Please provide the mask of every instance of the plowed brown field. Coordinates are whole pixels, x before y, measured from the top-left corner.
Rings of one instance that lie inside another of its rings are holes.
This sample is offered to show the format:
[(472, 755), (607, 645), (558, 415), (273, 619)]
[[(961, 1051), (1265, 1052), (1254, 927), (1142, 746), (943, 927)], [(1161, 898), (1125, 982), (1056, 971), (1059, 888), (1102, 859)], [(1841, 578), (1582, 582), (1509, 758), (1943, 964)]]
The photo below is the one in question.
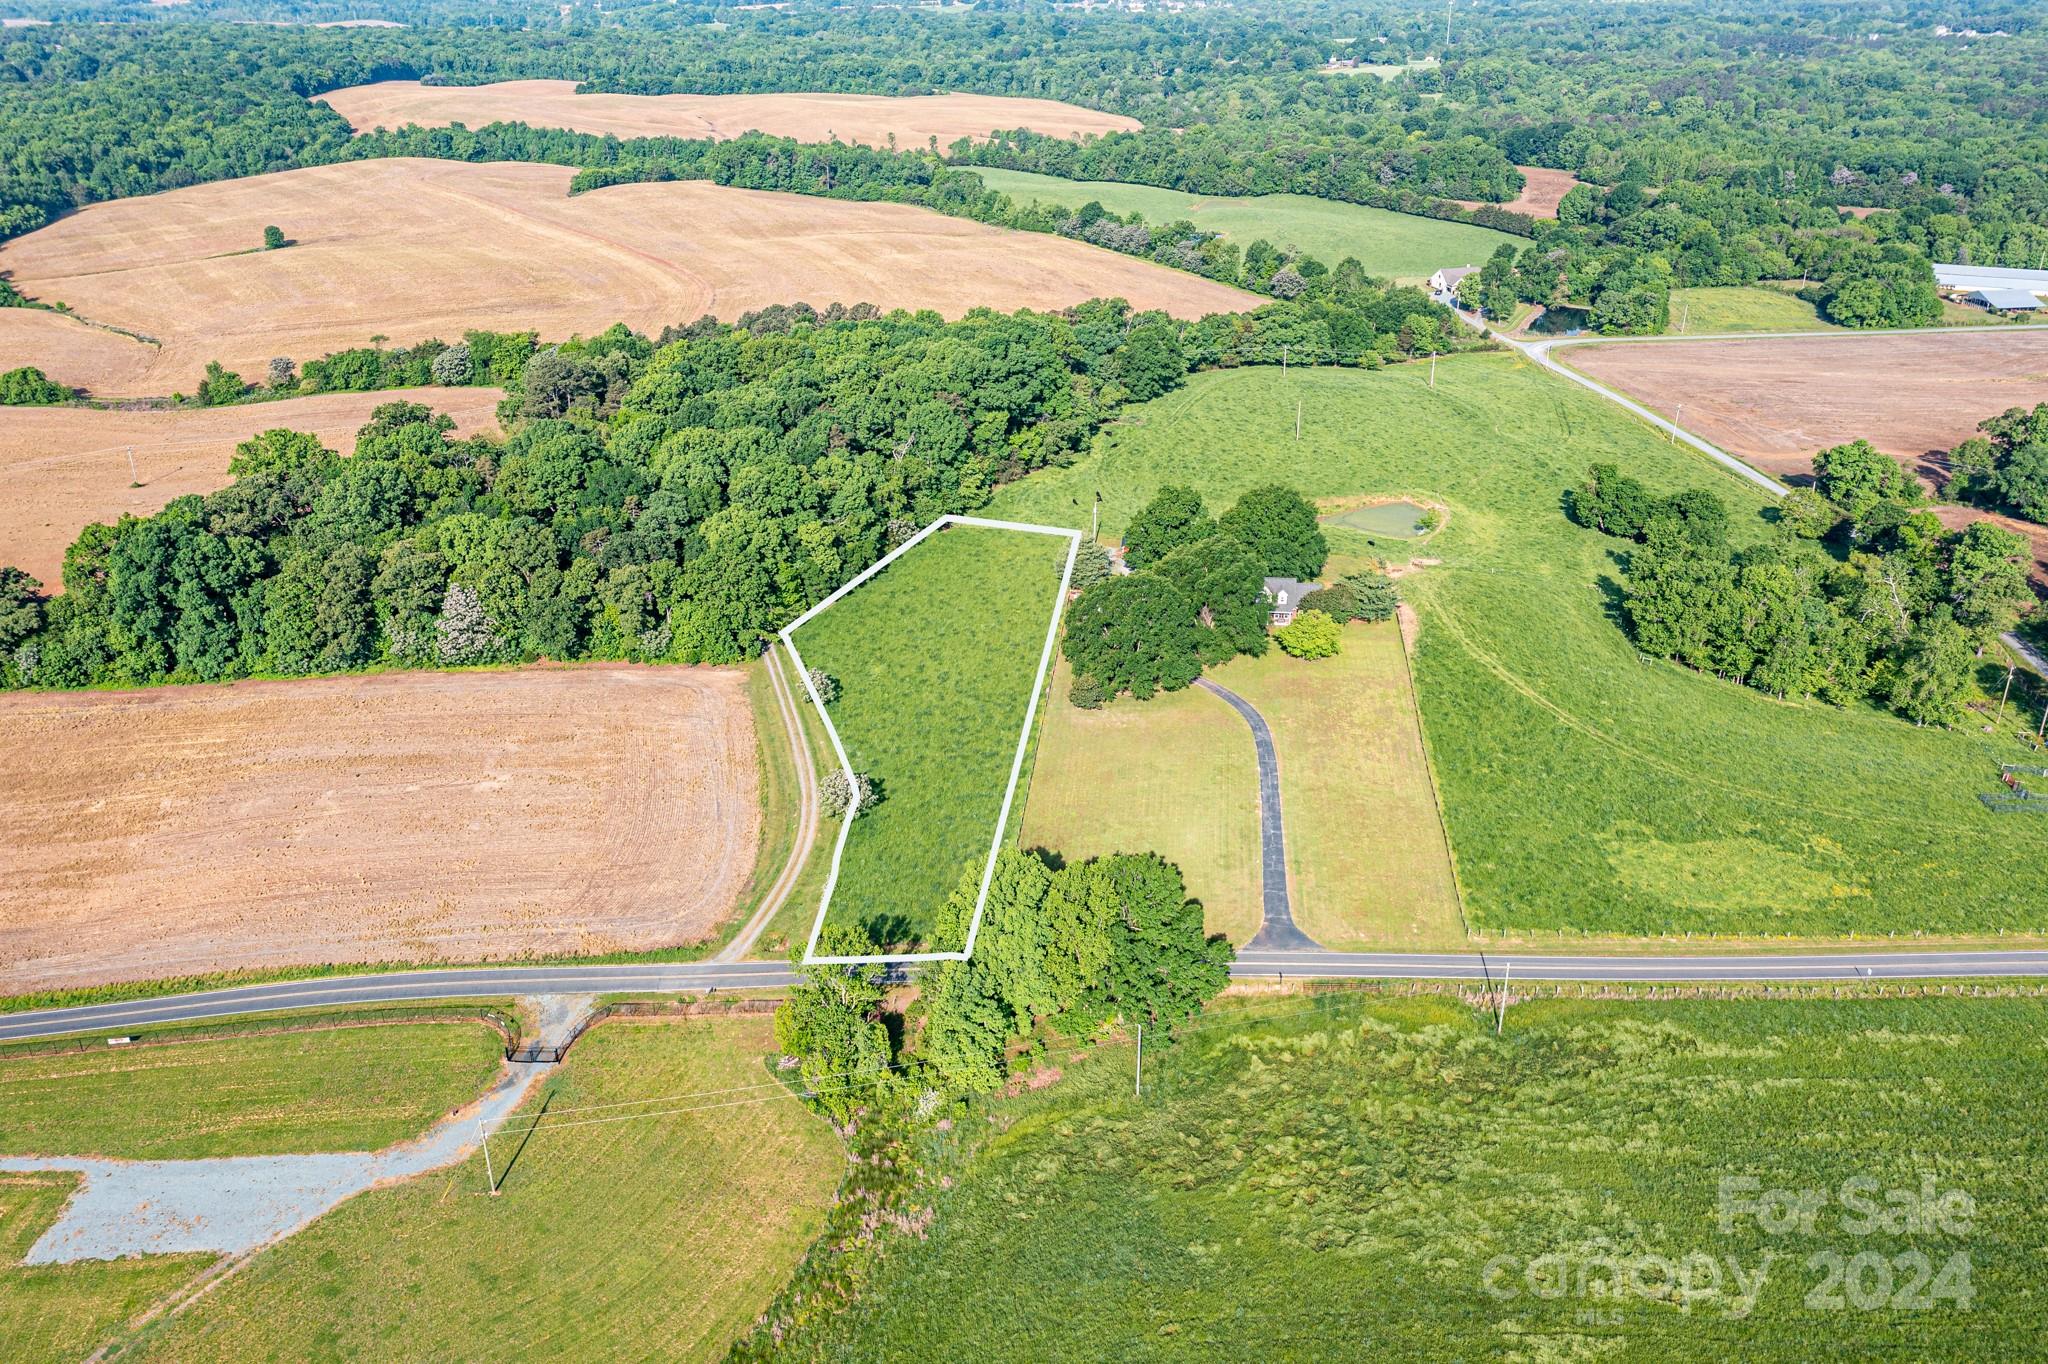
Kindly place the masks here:
[(474, 130), (498, 121), (600, 134), (727, 140), (753, 130), (807, 142), (838, 141), (876, 146), (924, 147), (933, 136), (943, 148), (964, 136), (980, 140), (997, 130), (1025, 129), (1062, 138), (1141, 128), (1138, 120), (1051, 100), (956, 94), (898, 97), (825, 93), (632, 95), (575, 93), (577, 81), (521, 80), (478, 86), (425, 86), (416, 81), (388, 81), (334, 91), (318, 97), (361, 131), (407, 126), (437, 127), (459, 122)]
[(106, 693), (0, 694), (0, 975), (6, 993), (242, 968), (333, 962), (459, 960), (656, 948), (701, 940), (735, 911), (759, 845), (756, 755), (745, 673), (734, 669), (602, 666), (465, 673), (413, 673)]
[(0, 562), (25, 569), (53, 591), (59, 587), (63, 553), (84, 526), (128, 514), (149, 515), (180, 495), (212, 492), (229, 482), (228, 466), (237, 444), (262, 431), (283, 428), (314, 433), (330, 448), (350, 454), (354, 436), (377, 406), (394, 400), (421, 403), (453, 417), (460, 435), (493, 428), (502, 390), (483, 387), (402, 389), (370, 393), (340, 393), (221, 408), (160, 411), (126, 411), (68, 407), (0, 408)]
[[(1581, 183), (1570, 172), (1534, 166), (1518, 166), (1525, 179), (1525, 186), (1515, 199), (1495, 206), (1511, 212), (1524, 213), (1543, 218), (1556, 218), (1559, 203), (1568, 192)], [(1485, 205), (1485, 201), (1456, 200), (1463, 206), (1476, 209)]]
[[(1186, 317), (1257, 306), (1259, 298), (1206, 280), (1060, 237), (995, 228), (904, 205), (855, 203), (686, 182), (621, 185), (570, 198), (568, 167), (395, 158), (296, 170), (95, 205), (0, 247), (0, 268), (31, 298), (67, 301), (83, 316), (159, 339), (164, 344), (139, 377), (126, 370), (73, 378), (101, 393), (153, 394), (192, 389), (210, 358), (248, 376), (276, 355), (301, 361), (385, 335), (397, 346), (436, 336), (453, 341), (465, 328), (536, 329), (545, 339), (590, 334), (621, 320), (645, 332), (712, 313), (725, 319), (773, 303), (867, 302), (960, 315), (975, 306), (1055, 308), (1110, 295)], [(278, 251), (249, 250), (266, 224), (278, 224), (295, 244)]]
[(1817, 335), (1807, 338), (1624, 342), (1558, 347), (1554, 357), (1670, 417), (1683, 404), (1682, 425), (1773, 475), (1810, 475), (1812, 455), (1831, 446), (1862, 437), (1924, 475), (1928, 457), (1975, 433), (1978, 422), (2012, 407), (2048, 401), (2048, 332), (1978, 327), (1917, 335)]

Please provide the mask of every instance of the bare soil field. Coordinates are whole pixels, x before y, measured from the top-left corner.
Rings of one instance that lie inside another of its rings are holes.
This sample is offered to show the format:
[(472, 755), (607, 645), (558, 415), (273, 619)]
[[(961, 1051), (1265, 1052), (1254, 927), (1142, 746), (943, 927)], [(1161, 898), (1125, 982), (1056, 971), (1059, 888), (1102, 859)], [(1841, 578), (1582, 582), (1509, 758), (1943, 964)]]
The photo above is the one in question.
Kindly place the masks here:
[(2011, 407), (2048, 401), (2048, 331), (1952, 330), (1918, 335), (1869, 336), (1817, 334), (1809, 338), (1665, 342), (1626, 342), (1560, 347), (1553, 352), (1560, 360), (1668, 416), (1683, 404), (1682, 424), (1774, 476), (1810, 476), (1812, 455), (1833, 445), (1862, 437), (1927, 479), (1939, 473), (1934, 456), (1973, 434), (1978, 423)]
[(158, 360), (157, 346), (44, 308), (0, 308), (0, 372), (24, 366), (38, 367), (52, 380), (73, 389), (96, 385), (118, 392), (133, 392)]
[(501, 121), (598, 134), (728, 140), (754, 130), (807, 142), (838, 141), (876, 146), (924, 147), (934, 136), (942, 148), (965, 136), (980, 141), (996, 130), (1024, 129), (1064, 138), (1140, 129), (1138, 120), (1051, 100), (958, 94), (899, 97), (825, 93), (629, 95), (575, 93), (577, 81), (523, 80), (476, 86), (425, 86), (416, 81), (388, 81), (333, 91), (317, 97), (347, 119), (357, 132), (415, 124), (431, 128), (459, 122), (473, 129)]
[[(276, 355), (302, 361), (385, 334), (393, 345), (458, 337), (465, 328), (532, 329), (553, 340), (623, 322), (649, 332), (710, 313), (726, 319), (774, 303), (868, 302), (959, 316), (975, 306), (1055, 308), (1110, 295), (1183, 316), (1252, 308), (1262, 300), (1232, 288), (1060, 237), (995, 228), (904, 205), (855, 203), (682, 182), (621, 185), (569, 198), (569, 167), (394, 158), (295, 170), (91, 206), (0, 247), (0, 267), (32, 299), (63, 299), (85, 317), (156, 337), (163, 345), (138, 378), (130, 369), (71, 377), (103, 395), (159, 394), (194, 387), (210, 358), (250, 375)], [(279, 251), (253, 250), (265, 224), (279, 224), (293, 244)]]
[(739, 669), (591, 666), (462, 673), (411, 673), (104, 693), (0, 694), (0, 977), (9, 992), (185, 975), (234, 968), (362, 961), (470, 960), (657, 948), (701, 940), (735, 911), (759, 847), (756, 752), (745, 674)]
[(338, 393), (211, 409), (132, 411), (70, 407), (0, 408), (0, 563), (23, 568), (54, 592), (60, 585), (63, 553), (85, 525), (116, 520), (122, 514), (149, 515), (181, 495), (213, 492), (229, 483), (228, 466), (237, 445), (262, 431), (284, 428), (316, 434), (327, 447), (350, 454), (355, 435), (378, 405), (399, 401), (420, 403), (452, 416), (461, 435), (494, 428), (500, 388), (405, 388), (371, 393)]
[[(1562, 198), (1572, 189), (1581, 183), (1569, 172), (1536, 166), (1516, 166), (1525, 176), (1525, 185), (1516, 198), (1496, 206), (1509, 211), (1528, 214), (1541, 218), (1555, 218)], [(1484, 201), (1456, 200), (1465, 207), (1475, 209), (1486, 205)]]

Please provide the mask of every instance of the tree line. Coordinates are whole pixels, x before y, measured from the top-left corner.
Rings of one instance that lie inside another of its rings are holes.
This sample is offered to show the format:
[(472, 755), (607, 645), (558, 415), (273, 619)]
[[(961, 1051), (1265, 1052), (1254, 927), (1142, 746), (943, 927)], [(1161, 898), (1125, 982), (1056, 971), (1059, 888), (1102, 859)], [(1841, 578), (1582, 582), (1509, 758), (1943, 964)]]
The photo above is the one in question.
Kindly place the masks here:
[(1258, 362), (1278, 344), (1308, 357), (1356, 329), (1372, 337), (1372, 292), (1354, 301), (1274, 302), (1252, 313), (1184, 323), (1110, 299), (1052, 314), (976, 312), (957, 322), (869, 307), (776, 307), (729, 324), (706, 318), (647, 339), (624, 328), (527, 352), (525, 334), (471, 333), (469, 364), (506, 387), (507, 438), (454, 439), (451, 421), (414, 402), (379, 406), (346, 459), (303, 432), (268, 431), (238, 448), (226, 489), (177, 499), (155, 515), (88, 527), (66, 551), (61, 595), (10, 569), (0, 613), (0, 681), (10, 686), (135, 685), (339, 671), (375, 665), (426, 666), (573, 658), (732, 662), (752, 655), (776, 629), (938, 515), (981, 508), (999, 484), (1073, 457), (1122, 405), (1173, 389), (1195, 367)]

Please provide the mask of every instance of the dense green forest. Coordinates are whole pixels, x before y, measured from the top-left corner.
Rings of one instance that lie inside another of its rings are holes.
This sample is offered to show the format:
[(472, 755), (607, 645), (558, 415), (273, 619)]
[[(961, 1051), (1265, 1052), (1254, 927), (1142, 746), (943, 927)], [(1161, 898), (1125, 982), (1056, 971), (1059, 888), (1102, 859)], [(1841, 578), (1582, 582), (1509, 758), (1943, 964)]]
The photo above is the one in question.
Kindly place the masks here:
[[(418, 404), (385, 404), (345, 458), (304, 434), (272, 430), (240, 447), (227, 489), (178, 499), (153, 516), (88, 527), (66, 553), (61, 596), (14, 569), (0, 570), (0, 684), (57, 688), (299, 674), (382, 665), (455, 665), (539, 658), (734, 661), (755, 654), (772, 632), (938, 515), (981, 507), (1000, 483), (1070, 459), (1125, 402), (1159, 397), (1195, 368), (1262, 362), (1285, 348), (1296, 360), (1380, 364), (1436, 349), (1457, 324), (1414, 289), (1342, 288), (1335, 273), (1309, 296), (1186, 324), (1104, 300), (1056, 314), (977, 312), (950, 324), (933, 315), (782, 306), (727, 324), (706, 318), (650, 340), (619, 327), (587, 340), (534, 349), (530, 336), (472, 333), (456, 346), (414, 347), (434, 382), (504, 382), (510, 437), (452, 440), (450, 422)], [(347, 373), (386, 373), (350, 351)], [(230, 401), (242, 379), (216, 372)]]

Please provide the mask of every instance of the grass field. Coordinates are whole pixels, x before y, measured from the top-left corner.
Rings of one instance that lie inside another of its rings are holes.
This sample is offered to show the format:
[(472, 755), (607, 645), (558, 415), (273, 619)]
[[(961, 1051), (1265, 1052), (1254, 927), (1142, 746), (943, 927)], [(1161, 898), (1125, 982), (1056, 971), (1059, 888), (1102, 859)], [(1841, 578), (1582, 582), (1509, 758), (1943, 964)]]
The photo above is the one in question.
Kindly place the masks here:
[[(1103, 296), (1188, 317), (1252, 307), (1257, 297), (1188, 274), (1057, 236), (998, 228), (908, 205), (841, 201), (723, 187), (702, 181), (619, 185), (570, 197), (571, 167), (393, 158), (288, 170), (91, 205), (0, 247), (0, 269), (22, 293), (42, 302), (65, 301), (84, 318), (146, 335), (162, 343), (143, 356), (129, 339), (49, 327), (35, 333), (63, 346), (62, 379), (107, 398), (191, 391), (209, 359), (256, 378), (275, 355), (303, 361), (383, 335), (399, 347), (469, 329), (535, 330), (548, 341), (593, 334), (621, 321), (652, 336), (669, 323), (710, 313), (728, 319), (771, 304), (862, 302), (960, 315), (974, 307), (1055, 309)], [(274, 252), (255, 249), (263, 223), (278, 224), (295, 244)], [(9, 363), (39, 363), (32, 349)]]
[[(961, 1124), (930, 1157), (953, 1178), (924, 1239), (905, 1239), (849, 1312), (789, 1353), (844, 1364), (888, 1360), (1072, 1361), (1236, 1358), (1255, 1339), (1260, 1359), (1757, 1360), (1896, 1358), (2001, 1360), (2044, 1348), (2038, 1251), (2048, 1143), (2028, 1106), (2009, 1101), (2048, 1082), (2048, 1002), (2027, 999), (1532, 1001), (1510, 1007), (1502, 1038), (1476, 1010), (1445, 997), (1337, 998), (1306, 1014), (1298, 996), (1232, 1017), (1215, 1008), (1180, 1045), (1146, 1048), (1144, 1099), (1133, 1099), (1128, 1047), (1063, 1063), (1064, 1079)], [(1841, 1189), (1860, 1177), (1863, 1197), (1890, 1212), (1889, 1191), (1967, 1195), (1973, 1212), (1918, 1230), (1865, 1228)], [(1736, 1185), (1723, 1223), (1723, 1179), (1764, 1191), (1819, 1191), (1812, 1225), (1769, 1223), (1741, 1211)], [(1969, 1302), (1938, 1292), (1932, 1273), (1965, 1256)], [(1828, 1260), (1837, 1256), (1839, 1306), (1808, 1299), (1828, 1287)], [(1755, 1285), (1747, 1312), (1730, 1261)]]
[(1025, 129), (1060, 138), (1139, 129), (1138, 120), (1051, 100), (954, 93), (902, 97), (825, 93), (712, 94), (578, 94), (573, 80), (521, 80), (469, 86), (426, 86), (417, 81), (395, 80), (331, 91), (318, 96), (360, 131), (416, 125), (430, 128), (459, 122), (474, 130), (495, 122), (514, 122), (629, 138), (645, 136), (727, 140), (753, 130), (812, 144), (828, 141), (919, 149), (935, 137), (942, 148), (964, 137), (983, 139), (996, 129)]
[[(881, 944), (921, 941), (933, 914), (967, 867), (986, 863), (1060, 582), (1069, 542), (1050, 535), (955, 525), (934, 535), (800, 628), (794, 637), (807, 665), (823, 669), (841, 685), (831, 717), (854, 768), (879, 782), (883, 799), (851, 827), (828, 922), (863, 923)], [(820, 838), (837, 837), (837, 824), (828, 820)]]
[(1256, 762), (1251, 736), (1243, 721), (1219, 699), (1195, 689), (1161, 694), (1144, 703), (1124, 701), (1091, 711), (1073, 707), (1066, 699), (1072, 672), (1061, 659), (1047, 700), (1020, 840), (1022, 846), (1051, 848), (1072, 862), (1113, 853), (1154, 851), (1179, 866), (1191, 897), (1203, 903), (1206, 929), (1242, 944), (1257, 932), (1261, 919)]
[[(1246, 370), (1199, 375), (1180, 391), (1137, 410), (1084, 461), (1009, 486), (992, 514), (1057, 522), (1102, 488), (1104, 533), (1113, 536), (1163, 482), (1190, 484), (1221, 507), (1252, 485), (1278, 479), (1313, 497), (1406, 495), (1446, 507), (1449, 517), (1428, 551), (1443, 564), (1404, 577), (1401, 589), (1421, 617), (1414, 668), (1471, 925), (1489, 932), (1543, 930), (1628, 935), (1984, 935), (2048, 927), (2048, 903), (2037, 892), (2048, 858), (2037, 832), (1990, 814), (1974, 798), (2020, 750), (1979, 734), (1916, 728), (1885, 713), (1786, 703), (1684, 669), (1640, 661), (1613, 614), (1623, 572), (1620, 543), (1569, 524), (1558, 502), (1594, 460), (1613, 460), (1659, 490), (1711, 487), (1734, 509), (1739, 537), (1763, 536), (1762, 494), (1705, 460), (1668, 445), (1604, 402), (1508, 356), (1474, 356), (1440, 364), (1434, 391), (1424, 371)], [(1297, 398), (1306, 416), (1302, 440), (1292, 440)]]
[(1279, 248), (1297, 247), (1332, 267), (1347, 256), (1356, 257), (1372, 275), (1419, 283), (1440, 267), (1483, 263), (1499, 245), (1520, 243), (1518, 238), (1490, 229), (1298, 195), (1204, 197), (1176, 190), (1109, 182), (1077, 182), (1044, 175), (974, 166), (970, 168), (990, 186), (1020, 202), (1037, 201), (1074, 210), (1093, 199), (1114, 213), (1140, 212), (1154, 226), (1182, 218), (1245, 247), (1262, 237)]
[(1674, 289), (1670, 298), (1671, 323), (1667, 334), (1680, 335), (1751, 332), (1808, 331), (1831, 331), (1840, 329), (1820, 319), (1813, 305), (1789, 293), (1759, 285), (1755, 287), (1707, 287)]
[(46, 1364), (87, 1358), (110, 1332), (134, 1318), (208, 1265), (213, 1257), (200, 1255), (157, 1256), (27, 1267), (20, 1262), (32, 1244), (55, 1219), (81, 1179), (74, 1173), (0, 1174), (0, 1364)]
[(790, 1099), (760, 1062), (773, 1047), (771, 1020), (761, 1017), (602, 1026), (586, 1035), (527, 1111), (546, 1103), (549, 1116), (522, 1147), (516, 1134), (492, 1140), (503, 1194), (487, 1198), (482, 1158), (406, 1184), (366, 1192), (260, 1257), (176, 1318), (147, 1333), (125, 1360), (641, 1359), (712, 1360), (751, 1322), (815, 1236), (844, 1164), (830, 1128)]
[(1343, 652), (1334, 659), (1304, 663), (1275, 648), (1259, 659), (1240, 658), (1212, 671), (1211, 677), (1251, 702), (1269, 722), (1279, 760), (1288, 847), (1292, 914), (1297, 926), (1327, 948), (1422, 951), (1462, 948), (1466, 943), (1456, 889), (1418, 724), (1397, 624), (1391, 623), (1354, 623), (1343, 631)]
[(503, 1043), (498, 1033), (476, 1020), (459, 1020), (203, 1038), (129, 1048), (0, 1057), (0, 1155), (85, 1155), (139, 1159), (178, 1159), (236, 1155), (373, 1150), (419, 1135), (445, 1114), (480, 1097), (498, 1072)]

